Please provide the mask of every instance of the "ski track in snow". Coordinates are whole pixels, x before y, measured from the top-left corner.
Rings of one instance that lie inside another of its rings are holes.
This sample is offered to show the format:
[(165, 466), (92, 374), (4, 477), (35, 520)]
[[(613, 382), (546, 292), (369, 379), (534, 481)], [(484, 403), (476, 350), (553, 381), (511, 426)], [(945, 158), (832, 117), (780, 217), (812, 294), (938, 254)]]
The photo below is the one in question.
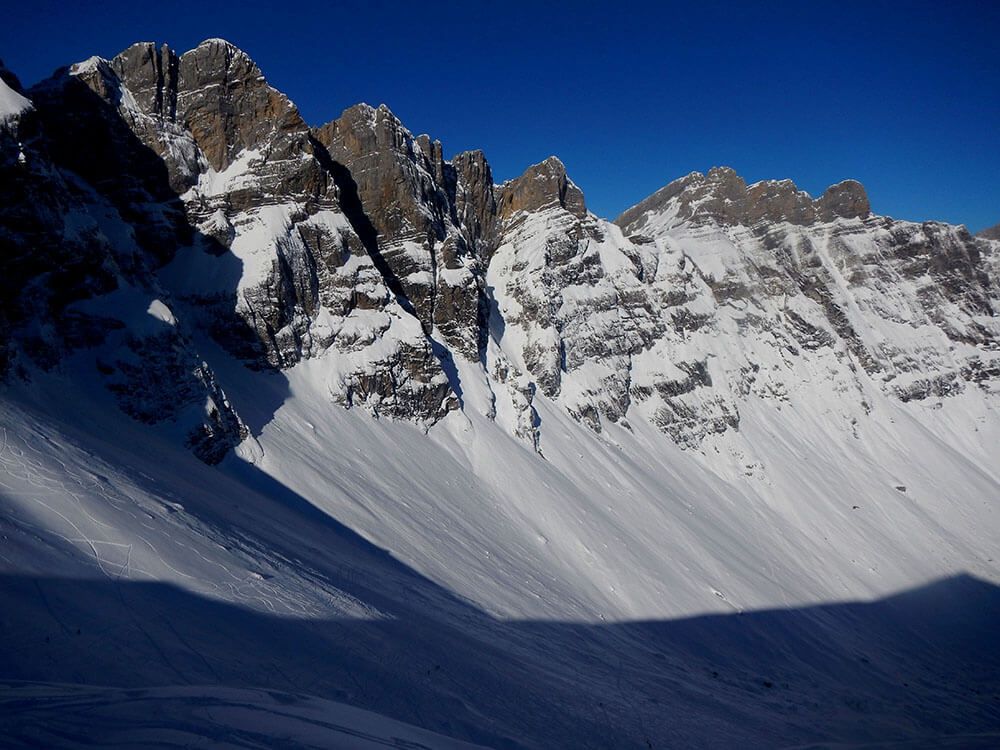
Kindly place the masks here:
[[(45, 434), (33, 431), (14, 433), (4, 425), (0, 430), (0, 489), (9, 511), (5, 521), (16, 531), (48, 535), (82, 552), (83, 558), (107, 580), (159, 580), (188, 581), (213, 596), (274, 612), (284, 612), (307, 616), (319, 613), (314, 603), (295, 595), (287, 596), (254, 570), (254, 560), (266, 551), (250, 538), (231, 537), (184, 514), (183, 506), (165, 497), (146, 496), (136, 501), (137, 488), (110, 466), (101, 467), (102, 475), (45, 451), (45, 447), (63, 448)], [(217, 558), (217, 550), (236, 551), (245, 567), (242, 571)], [(162, 555), (158, 548), (171, 548), (173, 555)], [(194, 545), (185, 541), (193, 531)], [(137, 548), (146, 548), (150, 554), (139, 554)]]

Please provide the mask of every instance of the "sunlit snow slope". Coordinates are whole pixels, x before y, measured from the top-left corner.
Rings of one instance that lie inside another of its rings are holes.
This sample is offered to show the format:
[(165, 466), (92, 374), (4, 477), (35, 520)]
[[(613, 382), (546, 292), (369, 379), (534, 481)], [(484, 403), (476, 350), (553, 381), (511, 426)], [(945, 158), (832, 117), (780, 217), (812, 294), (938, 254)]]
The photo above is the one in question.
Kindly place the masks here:
[[(672, 448), (659, 431), (590, 433), (543, 400), (538, 409), (548, 427), (544, 458), (476, 413), (474, 376), (466, 372), (465, 408), (425, 435), (417, 428), (333, 406), (324, 392), (321, 359), (279, 374), (248, 373), (219, 352), (213, 366), (231, 380), (232, 397), (251, 425), (276, 405), (247, 460), (233, 455), (219, 468), (206, 467), (174, 443), (167, 429), (159, 439), (71, 382), (43, 377), (7, 396), (3, 414), (3, 655), (6, 679), (132, 687), (182, 685), (277, 689), (294, 711), (319, 711), (308, 695), (350, 704), (488, 746), (786, 745), (817, 741), (927, 740), (960, 734), (970, 746), (996, 727), (996, 619), (1000, 611), (992, 546), (997, 534), (990, 505), (998, 481), (972, 459), (988, 451), (989, 426), (964, 439), (946, 419), (929, 430), (900, 407), (885, 405), (885, 418), (837, 441), (788, 438), (817, 431), (823, 416), (787, 409), (776, 415), (763, 410), (749, 439), (774, 459), (765, 484), (713, 469), (711, 459)], [(66, 737), (90, 737), (61, 701), (4, 714), (10, 734), (28, 743), (49, 711), (65, 724)], [(142, 745), (134, 707), (104, 692), (100, 738)], [(159, 729), (190, 720), (168, 693)], [(194, 707), (232, 700), (212, 687), (197, 687)], [(21, 696), (73, 689), (15, 685), (7, 704)], [(224, 719), (190, 731), (228, 736)], [(268, 722), (268, 707), (255, 700), (250, 723)], [(930, 588), (895, 599), (884, 596), (944, 578)], [(315, 746), (352, 746), (321, 732)]]

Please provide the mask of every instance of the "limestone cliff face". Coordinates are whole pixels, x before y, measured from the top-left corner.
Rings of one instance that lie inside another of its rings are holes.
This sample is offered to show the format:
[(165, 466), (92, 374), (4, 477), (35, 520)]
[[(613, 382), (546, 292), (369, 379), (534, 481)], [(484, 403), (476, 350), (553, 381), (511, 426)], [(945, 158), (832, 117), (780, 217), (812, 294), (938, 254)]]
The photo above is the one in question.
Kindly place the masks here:
[[(144, 153), (156, 155), (166, 172), (160, 183), (172, 191), (171, 202), (180, 206), (191, 234), (174, 252), (164, 273), (174, 295), (187, 302), (221, 344), (254, 366), (285, 367), (335, 350), (355, 363), (330, 388), (345, 405), (365, 404), (378, 413), (432, 422), (448, 411), (454, 399), (429, 340), (412, 324), (342, 207), (344, 201), (325, 148), (317, 143), (289, 98), (268, 85), (260, 70), (245, 53), (222, 40), (210, 40), (179, 56), (164, 45), (136, 44), (110, 61), (95, 60), (71, 69), (64, 87), (85, 83)], [(378, 351), (378, 356), (356, 357), (360, 350)]]
[(586, 212), (557, 160), (547, 160), (498, 190), (498, 248), (489, 266), (488, 285), (496, 299), (506, 355), (528, 373), (541, 392), (599, 431), (604, 424), (646, 418), (685, 448), (702, 447), (706, 437), (739, 431), (744, 401), (757, 398), (779, 405), (802, 399), (834, 398), (845, 424), (856, 418), (847, 403), (864, 412), (871, 386), (901, 401), (947, 398), (971, 388), (988, 395), (998, 387), (995, 252), (960, 228), (936, 223), (913, 224), (872, 215), (863, 186), (851, 180), (837, 184), (815, 200), (788, 180), (747, 184), (731, 169), (721, 168), (675, 181), (609, 225)]
[(645, 271), (643, 254), (623, 237), (618, 228), (587, 213), (582, 192), (568, 177), (563, 163), (552, 156), (501, 187), (498, 202), (498, 247), (492, 259), (488, 278), (503, 325), (506, 352), (529, 373), (542, 393), (551, 398), (562, 398), (571, 412), (599, 431), (603, 418), (618, 422), (626, 415), (630, 402), (630, 357), (646, 348), (663, 330), (643, 279)]
[(426, 136), (414, 137), (383, 104), (378, 109), (359, 104), (316, 131), (316, 138), (327, 150), (337, 169), (344, 171), (345, 190), (356, 191), (359, 212), (366, 227), (370, 225), (369, 251), (379, 259), (394, 291), (409, 302), (427, 335), (438, 329), (443, 339), (466, 358), (477, 360), (481, 346), (485, 300), (480, 283), (491, 234), (494, 205), (492, 175), (482, 153), (462, 154), (452, 162), (444, 161), (442, 145)]
[(499, 203), (499, 214), (502, 219), (509, 219), (518, 212), (533, 213), (549, 208), (559, 208), (578, 218), (584, 218), (587, 213), (583, 192), (568, 178), (565, 167), (559, 159), (553, 156), (529, 168), (523, 175), (503, 186)]
[(677, 222), (688, 221), (696, 223), (715, 222), (721, 225), (738, 225), (751, 226), (761, 222), (770, 223), (786, 222), (802, 226), (838, 218), (864, 218), (870, 214), (870, 207), (863, 185), (853, 180), (847, 180), (832, 186), (818, 199), (813, 199), (789, 180), (767, 180), (749, 185), (730, 167), (715, 167), (706, 174), (694, 173), (672, 182), (645, 200), (623, 213), (615, 222), (622, 226), (629, 226), (634, 233), (641, 233), (644, 225), (654, 217), (662, 222), (665, 218)]
[[(616, 220), (627, 236), (654, 249), (673, 269), (674, 280), (689, 279), (693, 295), (679, 296), (678, 314), (698, 300), (698, 328), (718, 337), (728, 328), (753, 346), (731, 341), (733, 351), (743, 349), (746, 356), (731, 359), (727, 376), (737, 405), (740, 392), (780, 398), (801, 387), (793, 373), (810, 359), (814, 367), (825, 360), (829, 387), (859, 400), (869, 383), (905, 401), (954, 395), (970, 387), (991, 391), (996, 385), (980, 373), (996, 371), (996, 353), (1000, 328), (996, 321), (997, 291), (980, 245), (962, 228), (932, 222), (917, 224), (872, 215), (860, 184), (840, 182), (815, 201), (788, 182), (745, 185), (731, 170), (719, 169), (672, 183)], [(760, 347), (769, 340), (776, 351)]]
[[(193, 348), (194, 333), (205, 332), (251, 368), (290, 368), (307, 359), (320, 360), (333, 400), (429, 427), (463, 404), (460, 375), (474, 373), (489, 394), (488, 416), (542, 453), (546, 433), (537, 406), (545, 398), (596, 431), (648, 421), (685, 450), (734, 450), (733, 459), (752, 467), (752, 447), (734, 448), (746, 408), (824, 402), (846, 428), (872, 408), (873, 394), (927, 407), (975, 393), (988, 401), (1000, 390), (1000, 241), (945, 224), (901, 222), (872, 214), (863, 186), (847, 179), (815, 199), (787, 180), (747, 183), (728, 167), (675, 180), (611, 223), (591, 214), (562, 162), (553, 156), (499, 186), (481, 150), (447, 156), (441, 142), (412, 134), (386, 106), (357, 105), (315, 130), (244, 52), (222, 40), (209, 40), (181, 55), (164, 45), (137, 43), (109, 61), (91, 57), (22, 94), (31, 102), (0, 124), (0, 232), (5, 270), (0, 280), (1, 372), (15, 378), (85, 352), (124, 410), (143, 422), (189, 424), (185, 439), (202, 458), (214, 462), (248, 435), (218, 379)], [(0, 69), (3, 85), (20, 90), (14, 75)]]
[(213, 169), (223, 172), (244, 150), (262, 147), (272, 149), (271, 156), (289, 157), (306, 151), (307, 128), (298, 111), (285, 95), (267, 85), (259, 68), (244, 52), (221, 40), (211, 40), (180, 56), (177, 65), (176, 115), (191, 134)]

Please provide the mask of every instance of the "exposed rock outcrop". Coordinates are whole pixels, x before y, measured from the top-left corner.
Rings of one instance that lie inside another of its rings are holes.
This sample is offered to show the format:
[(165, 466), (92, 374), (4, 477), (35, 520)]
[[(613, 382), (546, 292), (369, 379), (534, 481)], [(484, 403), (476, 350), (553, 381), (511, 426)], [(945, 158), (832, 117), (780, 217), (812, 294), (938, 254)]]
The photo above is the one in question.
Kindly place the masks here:
[[(759, 183), (748, 187), (729, 169), (715, 169), (705, 176), (694, 174), (671, 184), (617, 219), (627, 235), (658, 250), (662, 273), (665, 263), (697, 283), (693, 295), (686, 296), (684, 306), (696, 301), (702, 330), (717, 338), (729, 330), (740, 336), (716, 362), (729, 360), (727, 373), (714, 380), (731, 382), (734, 394), (750, 393), (782, 399), (802, 387), (797, 379), (798, 360), (828, 361), (825, 379), (834, 392), (853, 392), (859, 402), (870, 377), (886, 392), (904, 400), (949, 396), (963, 391), (970, 379), (962, 372), (981, 371), (983, 361), (994, 362), (1000, 330), (995, 317), (996, 293), (978, 244), (963, 228), (935, 223), (914, 224), (871, 215), (864, 189), (852, 180), (833, 186), (815, 202), (790, 183)], [(716, 348), (706, 340), (698, 346), (708, 350)]]
[(531, 167), (518, 178), (507, 183), (502, 187), (499, 205), (499, 213), (502, 219), (508, 219), (518, 212), (531, 213), (558, 207), (578, 218), (583, 218), (587, 213), (583, 192), (568, 178), (565, 167), (557, 157), (553, 156)]
[[(84, 83), (114, 115), (143, 152), (155, 154), (167, 170), (157, 186), (174, 191), (160, 202), (177, 204), (191, 229), (184, 244), (172, 253), (164, 276), (176, 296), (188, 302), (224, 347), (256, 366), (286, 367), (332, 350), (351, 355), (358, 366), (334, 384), (335, 395), (348, 405), (364, 402), (380, 413), (432, 422), (445, 413), (454, 399), (427, 337), (405, 324), (406, 311), (388, 290), (387, 281), (341, 208), (343, 201), (325, 149), (317, 143), (289, 98), (269, 86), (260, 71), (245, 53), (222, 40), (209, 40), (179, 57), (165, 45), (136, 44), (109, 62), (97, 59), (75, 67), (61, 77), (63, 90)], [(362, 346), (380, 352), (368, 362), (354, 356)]]
[(978, 231), (976, 236), (984, 239), (1000, 241), (1000, 224)]
[(316, 130), (315, 138), (326, 148), (340, 177), (343, 190), (357, 195), (358, 220), (365, 228), (367, 250), (380, 265), (393, 292), (408, 301), (428, 336), (437, 328), (446, 342), (468, 359), (477, 360), (483, 344), (485, 301), (481, 280), (491, 244), (495, 200), (489, 166), (480, 151), (459, 155), (454, 162), (445, 162), (441, 143), (424, 136), (414, 137), (384, 105), (376, 109), (362, 103), (345, 111), (341, 117)]
[(669, 184), (645, 200), (623, 213), (615, 222), (628, 227), (632, 233), (642, 233), (645, 223), (655, 218), (659, 223), (666, 221), (677, 224), (687, 221), (695, 223), (714, 222), (724, 226), (752, 226), (759, 223), (788, 223), (803, 226), (818, 222), (828, 222), (840, 218), (864, 218), (870, 214), (870, 207), (863, 185), (853, 180), (847, 180), (830, 187), (821, 197), (815, 200), (789, 180), (767, 180), (748, 185), (735, 171), (727, 167), (716, 167), (704, 175), (696, 172)]
[(194, 350), (188, 332), (201, 328), (252, 368), (290, 368), (305, 359), (321, 359), (335, 401), (429, 426), (463, 404), (459, 373), (478, 371), (490, 400), (482, 409), (540, 454), (545, 449), (539, 402), (545, 398), (598, 432), (646, 419), (685, 449), (734, 448), (747, 404), (829, 404), (828, 411), (849, 426), (871, 409), (872, 392), (903, 403), (941, 402), (973, 392), (991, 399), (1000, 388), (1000, 242), (946, 224), (901, 222), (873, 215), (863, 186), (849, 179), (814, 199), (787, 180), (753, 183), (723, 167), (677, 179), (610, 223), (593, 215), (559, 158), (551, 157), (498, 186), (484, 153), (470, 150), (447, 159), (441, 142), (412, 134), (386, 106), (357, 105), (321, 128), (310, 129), (288, 97), (271, 87), (248, 55), (217, 38), (181, 55), (164, 45), (137, 43), (109, 61), (91, 57), (24, 93), (11, 73), (0, 69), (5, 103), (0, 124), (0, 234), (5, 270), (0, 280), (1, 372), (55, 366), (70, 353), (86, 350), (125, 411), (147, 422), (192, 422), (185, 439), (204, 460), (215, 461), (248, 434), (211, 370)]

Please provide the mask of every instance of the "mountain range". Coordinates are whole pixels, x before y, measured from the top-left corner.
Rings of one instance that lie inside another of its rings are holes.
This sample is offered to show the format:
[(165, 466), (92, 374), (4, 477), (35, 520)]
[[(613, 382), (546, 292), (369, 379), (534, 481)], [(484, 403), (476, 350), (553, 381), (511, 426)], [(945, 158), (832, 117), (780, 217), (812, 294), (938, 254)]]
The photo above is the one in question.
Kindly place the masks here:
[(1000, 495), (1000, 234), (936, 222), (908, 222), (874, 214), (863, 185), (846, 179), (814, 198), (787, 179), (748, 183), (726, 166), (678, 178), (610, 222), (588, 211), (584, 195), (555, 156), (498, 185), (481, 150), (446, 156), (441, 142), (413, 133), (385, 106), (355, 105), (327, 124), (312, 127), (243, 50), (213, 38), (184, 53), (139, 42), (110, 60), (93, 56), (27, 89), (0, 63), (0, 305), (2, 596), (0, 727), (21, 745), (185, 743), (198, 735), (243, 748), (287, 739), (290, 746), (688, 747), (781, 746), (988, 747), (1000, 737), (998, 510)]

